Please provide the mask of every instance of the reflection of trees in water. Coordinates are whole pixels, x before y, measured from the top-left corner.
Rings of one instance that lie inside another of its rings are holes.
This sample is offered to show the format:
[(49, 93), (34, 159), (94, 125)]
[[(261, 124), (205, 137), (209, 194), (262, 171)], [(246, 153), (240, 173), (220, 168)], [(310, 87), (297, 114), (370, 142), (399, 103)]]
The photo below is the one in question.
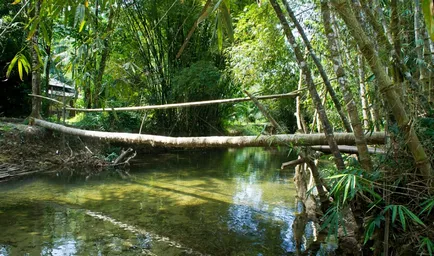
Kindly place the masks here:
[(256, 174), (252, 172), (249, 177), (247, 183), (243, 178), (239, 177), (237, 179), (237, 190), (233, 196), (233, 204), (229, 208), (229, 217), (228, 226), (230, 230), (243, 234), (255, 234), (259, 236), (261, 232), (258, 228), (259, 224), (259, 220), (255, 218), (255, 212), (259, 211), (261, 206), (262, 200), (262, 190), (257, 186), (251, 186), (256, 183)]
[[(296, 252), (296, 245), (294, 237), (293, 225), (295, 220), (295, 209), (286, 207), (281, 205), (277, 206), (271, 206), (263, 201), (263, 191), (261, 187), (258, 183), (261, 179), (255, 167), (247, 166), (249, 176), (238, 176), (236, 179), (237, 187), (233, 197), (233, 203), (228, 210), (228, 219), (227, 223), (229, 230), (244, 235), (252, 235), (259, 241), (263, 241), (267, 240), (267, 229), (271, 229), (273, 225), (279, 225), (281, 242), (281, 248), (286, 252)], [(302, 244), (301, 250), (305, 249), (307, 244), (313, 237), (313, 223), (309, 222), (306, 226), (301, 227), (304, 234)]]
[[(119, 232), (116, 227), (112, 227), (101, 222), (94, 220), (86, 215), (83, 210), (75, 209), (71, 209), (55, 206), (49, 206), (33, 205), (33, 207), (23, 207), (18, 213), (13, 211), (7, 212), (7, 215), (2, 215), (0, 219), (0, 223), (2, 227), (2, 231), (0, 235), (0, 256), (21, 255), (106, 255), (111, 252), (120, 253), (123, 255), (137, 255), (139, 249), (132, 249), (137, 240), (135, 236), (124, 232)], [(16, 220), (15, 225), (5, 225), (4, 221), (12, 218)], [(127, 253), (124, 252), (128, 249)]]
[[(290, 179), (279, 174), (280, 160), (286, 157), (286, 153), (253, 148), (246, 149), (186, 152), (145, 159), (142, 168), (130, 171), (134, 179), (122, 180), (112, 172), (103, 172), (86, 180), (80, 176), (48, 177), (49, 182), (32, 182), (27, 186), (20, 185), (20, 190), (14, 189), (8, 194), (0, 195), (0, 201), (5, 202), (6, 197), (21, 201), (33, 196), (42, 202), (66, 202), (74, 204), (84, 209), (99, 209), (104, 213), (121, 221), (173, 236), (187, 244), (201, 244), (198, 248), (207, 251), (221, 250), (217, 255), (227, 255), (231, 252), (271, 252), (275, 255), (285, 253), (281, 244), (290, 226), (274, 213), (276, 207), (291, 201), (292, 186), (288, 184), (288, 189), (275, 179), (281, 177), (284, 183), (291, 183)], [(0, 250), (14, 250), (6, 253), (1, 251), (0, 255), (21, 255), (28, 251), (32, 255), (55, 255), (60, 251), (75, 255), (98, 255), (98, 253), (117, 252), (124, 254), (125, 242), (138, 247), (138, 240), (112, 226), (90, 219), (80, 210), (54, 206), (31, 202), (29, 208), (21, 208), (16, 212), (7, 210), (5, 215), (0, 216), (0, 226), (3, 231), (7, 230), (14, 238), (12, 243), (3, 240), (0, 233)], [(4, 216), (15, 216), (24, 213), (29, 217), (16, 218), (17, 223), (3, 221)], [(27, 226), (41, 234), (30, 235), (27, 230), (17, 230), (21, 226)], [(157, 199), (164, 202), (164, 209), (155, 210)], [(9, 246), (15, 242), (19, 247), (6, 247), (2, 249), (1, 244)], [(128, 248), (128, 252), (135, 256), (137, 252)], [(201, 217), (197, 211), (203, 211), (205, 217)], [(289, 209), (285, 209), (288, 216), (292, 214)], [(292, 175), (286, 171), (283, 175)], [(38, 195), (31, 193), (37, 190)]]

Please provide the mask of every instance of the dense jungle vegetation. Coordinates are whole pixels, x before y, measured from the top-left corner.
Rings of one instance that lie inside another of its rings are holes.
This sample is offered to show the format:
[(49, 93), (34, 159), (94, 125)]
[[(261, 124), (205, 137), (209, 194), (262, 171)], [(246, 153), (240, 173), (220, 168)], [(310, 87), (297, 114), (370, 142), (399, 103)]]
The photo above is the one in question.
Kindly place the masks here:
[[(405, 1), (399, 0), (268, 0), (249, 1), (245, 0), (89, 0), (75, 1), (53, 0), (5, 0), (0, 3), (0, 116), (57, 119), (47, 101), (27, 94), (49, 96), (49, 81), (54, 78), (75, 88), (76, 98), (72, 103), (75, 108), (106, 108), (165, 104), (245, 97), (244, 90), (257, 95), (281, 94), (299, 90), (299, 97), (261, 101), (280, 126), (275, 129), (282, 133), (325, 133), (335, 166), (317, 170), (310, 158), (310, 148), (294, 148), (311, 168), (295, 172), (303, 177), (299, 186), (305, 187), (309, 172), (314, 177), (322, 212), (318, 217), (322, 230), (330, 237), (339, 237), (339, 253), (350, 255), (434, 255), (434, 173), (433, 168), (434, 140), (434, 9), (432, 1), (424, 0)], [(69, 124), (83, 129), (117, 132), (123, 131), (172, 136), (255, 135), (267, 133), (268, 120), (252, 102), (143, 111), (90, 113), (70, 112)], [(341, 153), (334, 138), (334, 132), (354, 133), (358, 154), (356, 158)], [(369, 155), (365, 135), (380, 131), (386, 132), (385, 154)], [(308, 190), (300, 201), (312, 196)]]

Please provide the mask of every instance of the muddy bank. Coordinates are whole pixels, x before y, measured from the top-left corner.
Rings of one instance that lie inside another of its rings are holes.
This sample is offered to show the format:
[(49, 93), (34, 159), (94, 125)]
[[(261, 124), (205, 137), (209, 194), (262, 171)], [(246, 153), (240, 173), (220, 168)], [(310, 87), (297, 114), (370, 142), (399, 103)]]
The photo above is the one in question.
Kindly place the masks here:
[(111, 163), (104, 158), (105, 153), (109, 147), (109, 144), (96, 140), (82, 139), (76, 136), (67, 136), (57, 133), (52, 132), (43, 128), (23, 124), (22, 120), (0, 120), (0, 182), (38, 172), (48, 172), (77, 169), (81, 170), (85, 173), (97, 172)]

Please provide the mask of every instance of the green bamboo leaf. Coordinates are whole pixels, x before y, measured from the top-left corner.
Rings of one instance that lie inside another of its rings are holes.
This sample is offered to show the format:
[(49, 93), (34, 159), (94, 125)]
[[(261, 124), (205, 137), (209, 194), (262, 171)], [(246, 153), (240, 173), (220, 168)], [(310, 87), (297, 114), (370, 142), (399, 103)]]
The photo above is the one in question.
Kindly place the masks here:
[(428, 199), (421, 204), (422, 208), (424, 205), (424, 207), (420, 213), (421, 214), (427, 211), (428, 211), (427, 214), (429, 215), (434, 207), (434, 198), (430, 198), (432, 199)]
[(42, 23), (40, 24), (40, 28), (39, 30), (41, 31), (42, 37), (47, 44), (48, 44), (52, 43), (49, 41), (51, 41), (49, 37), (49, 34), (46, 27), (44, 23)]
[(396, 219), (397, 213), (397, 207), (398, 206), (394, 205), (392, 207), (392, 223), (394, 223)]
[(21, 55), (20, 58), (21, 62), (23, 65), (24, 69), (27, 75), (28, 73), (29, 75), (29, 72), (31, 68), (30, 64), (25, 55)]
[(410, 210), (404, 206), (403, 205), (405, 213), (410, 217), (412, 221), (423, 226), (426, 226), (421, 219), (417, 216)]
[(75, 13), (74, 22), (75, 26), (78, 26), (80, 23), (80, 28), (85, 18), (85, 6), (83, 4), (79, 4), (76, 9)]
[(219, 9), (220, 3), (221, 5), (222, 0), (219, 0), (215, 5), (211, 12), (214, 12), (218, 7)]
[(39, 24), (39, 17), (34, 19), (31, 22), (29, 32), (27, 38), (27, 40), (30, 40), (36, 32)]
[(18, 59), (17, 63), (19, 76), (21, 81), (23, 81), (23, 69), (21, 61), (21, 59)]
[(232, 43), (234, 40), (234, 33), (232, 21), (232, 17), (230, 13), (229, 5), (229, 1), (225, 0), (224, 0), (222, 5), (220, 9), (221, 9), (221, 14), (223, 22), (224, 20), (226, 30), (230, 40)]
[(405, 232), (406, 228), (406, 219), (404, 215), (404, 210), (403, 212), (402, 206), (399, 206), (398, 208), (398, 212), (401, 224)]
[(11, 77), (10, 76), (10, 74), (17, 61), (21, 54), (22, 53), (18, 53), (12, 60), (9, 65), (8, 68), (6, 75), (7, 78)]
[(347, 175), (348, 174), (339, 174), (337, 175), (332, 176), (328, 177), (323, 178), (325, 179), (333, 179), (340, 178)]
[(84, 27), (86, 22), (84, 21), (86, 20), (83, 20), (80, 25), (79, 30), (80, 33), (82, 31)]
[(351, 184), (350, 180), (351, 182), (351, 179), (348, 179), (346, 183), (345, 188), (343, 201), (345, 204), (346, 200), (346, 199), (348, 195), (349, 189)]
[(219, 51), (222, 51), (223, 49), (223, 31), (221, 19), (220, 17), (217, 17), (217, 37), (218, 47)]

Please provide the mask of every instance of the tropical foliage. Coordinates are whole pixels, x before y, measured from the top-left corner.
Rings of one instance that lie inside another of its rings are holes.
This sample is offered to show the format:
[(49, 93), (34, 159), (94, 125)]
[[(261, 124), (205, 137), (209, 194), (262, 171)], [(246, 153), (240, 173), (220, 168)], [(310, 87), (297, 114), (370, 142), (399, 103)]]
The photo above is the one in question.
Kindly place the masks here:
[[(264, 105), (285, 131), (310, 133), (320, 132), (326, 135), (336, 167), (321, 169), (322, 178), (311, 168), (316, 186), (328, 192), (318, 190), (321, 198), (331, 198), (331, 202), (322, 202), (325, 206), (321, 228), (331, 236), (341, 237), (346, 235), (352, 218), (357, 226), (351, 233), (359, 243), (364, 253), (389, 254), (433, 254), (433, 189), (434, 59), (433, 55), (434, 19), (432, 1), (422, 0), (409, 1), (349, 0), (294, 1), (176, 0), (145, 1), (95, 0), (74, 1), (52, 0), (17, 0), (0, 2), (0, 77), (0, 115), (19, 116), (28, 115), (32, 106), (32, 117), (38, 117), (40, 100), (33, 99), (31, 106), (27, 93), (49, 96), (49, 82), (52, 77), (76, 88), (78, 98), (73, 102), (77, 108), (104, 108), (175, 103), (241, 97), (245, 90), (256, 95), (287, 93), (301, 88), (298, 99), (284, 99), (264, 101)], [(268, 120), (253, 102), (234, 105), (225, 105), (148, 111), (144, 112), (79, 114), (75, 119), (77, 126), (93, 130), (138, 132), (165, 135), (221, 135), (229, 132), (266, 133)], [(343, 156), (334, 139), (334, 132), (354, 132), (359, 156), (353, 157)], [(369, 155), (365, 135), (380, 130), (387, 132), (388, 139), (382, 155)], [(42, 115), (48, 117), (53, 114), (47, 106)], [(239, 131), (230, 130), (241, 125)]]

